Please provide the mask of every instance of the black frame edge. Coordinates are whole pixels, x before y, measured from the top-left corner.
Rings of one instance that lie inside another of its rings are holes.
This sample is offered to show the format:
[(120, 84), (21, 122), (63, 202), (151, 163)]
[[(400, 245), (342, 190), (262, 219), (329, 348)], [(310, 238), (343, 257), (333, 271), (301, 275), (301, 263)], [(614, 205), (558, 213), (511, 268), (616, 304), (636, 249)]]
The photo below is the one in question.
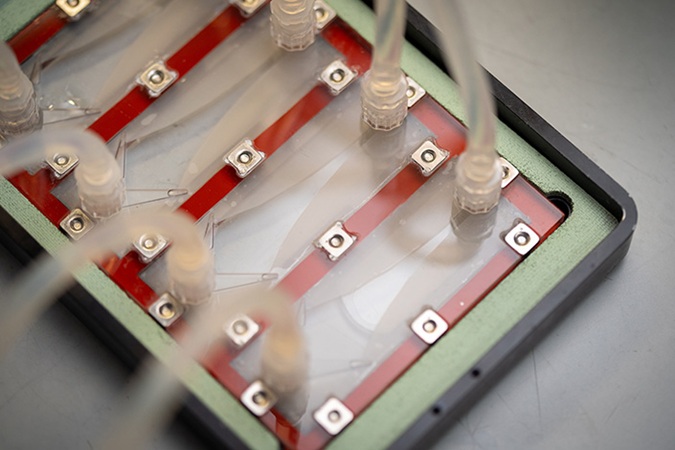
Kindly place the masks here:
[[(130, 371), (136, 369), (149, 354), (140, 342), (79, 284), (75, 284), (64, 294), (58, 300), (90, 330), (92, 334), (114, 353)], [(178, 418), (191, 428), (200, 441), (211, 448), (225, 448), (237, 450), (249, 448), (193, 394), (189, 393), (184, 399), (182, 407), (178, 413)], [(44, 251), (28, 232), (4, 209), (0, 207), (0, 245), (4, 246), (22, 265), (27, 266)]]
[[(425, 448), (438, 440), (459, 416), (467, 412), (485, 393), (492, 386), (563, 318), (627, 253), (637, 222), (637, 208), (635, 202), (623, 188), (510, 90), (488, 72), (500, 119), (587, 192), (617, 219), (618, 226), (517, 324), (466, 373), (402, 434), (390, 449)], [(439, 67), (448, 73), (435, 38), (436, 29), (418, 12), (409, 5), (406, 38)], [(364, 0), (371, 7), (372, 1)]]

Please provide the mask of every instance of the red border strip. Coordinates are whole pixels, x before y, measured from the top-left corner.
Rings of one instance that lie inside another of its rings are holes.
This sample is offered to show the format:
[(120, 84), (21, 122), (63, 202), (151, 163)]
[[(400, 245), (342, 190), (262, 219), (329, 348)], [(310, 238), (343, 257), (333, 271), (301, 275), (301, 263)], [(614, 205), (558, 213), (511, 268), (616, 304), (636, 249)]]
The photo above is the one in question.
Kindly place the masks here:
[[(369, 201), (345, 222), (345, 227), (363, 239), (428, 180), (410, 163), (403, 169)], [(455, 324), (493, 288), (520, 261), (513, 251), (506, 249), (499, 254), (438, 311), (451, 325)], [(411, 338), (349, 395), (344, 402), (357, 414), (364, 410), (372, 401), (427, 349), (419, 340)], [(269, 156), (328, 104), (332, 98), (323, 86), (317, 86), (297, 104), (255, 140), (255, 145)], [(531, 225), (544, 239), (562, 219), (562, 215), (533, 187), (519, 176), (504, 192), (504, 196), (522, 211), (531, 216)], [(451, 150), (452, 155), (458, 154), (464, 146), (464, 128), (431, 98), (425, 98), (410, 111), (435, 134), (438, 146)], [(156, 298), (156, 293), (139, 278), (139, 273), (145, 266), (133, 251), (120, 259), (112, 258), (102, 265), (115, 281), (134, 299), (147, 308)], [(241, 181), (227, 165), (180, 207), (198, 220)], [(281, 283), (295, 298), (299, 298), (335, 266), (322, 252), (314, 249)], [(347, 64), (361, 72), (367, 69), (370, 62), (367, 46), (344, 25), (328, 27), (323, 36), (346, 56)], [(322, 447), (331, 437), (319, 429), (303, 436), (280, 415), (274, 411), (260, 418), (280, 439), (286, 446), (307, 449)], [(24, 174), (13, 178), (23, 187), (22, 193), (32, 199), (40, 198), (38, 207), (45, 213), (46, 208), (52, 221), (59, 210), (68, 210), (49, 192), (55, 183), (48, 172), (42, 171), (33, 177)], [(230, 364), (236, 353), (222, 348), (205, 363), (209, 371), (236, 396), (240, 396), (248, 384)], [(120, 113), (134, 109), (138, 99), (127, 107), (120, 107)], [(124, 119), (130, 122), (134, 118), (121, 114), (118, 124)]]
[[(178, 81), (210, 52), (243, 24), (246, 19), (242, 17), (237, 8), (233, 6), (229, 6), (165, 62), (167, 66), (179, 73), (174, 83)], [(109, 110), (90, 125), (89, 129), (99, 135), (103, 140), (108, 141), (113, 137), (157, 100), (148, 96), (143, 87), (137, 85), (131, 91)]]
[[(280, 118), (254, 140), (255, 147), (265, 153), (268, 158), (302, 127), (306, 124), (331, 102), (333, 98), (324, 85), (317, 85)], [(179, 208), (192, 216), (196, 221), (200, 218), (237, 186), (242, 180), (231, 166), (225, 165), (185, 202)]]
[(8, 41), (9, 45), (14, 51), (20, 64), (24, 62), (38, 50), (42, 46), (66, 26), (69, 22), (64, 13), (56, 6), (53, 5), (46, 9), (31, 22)]

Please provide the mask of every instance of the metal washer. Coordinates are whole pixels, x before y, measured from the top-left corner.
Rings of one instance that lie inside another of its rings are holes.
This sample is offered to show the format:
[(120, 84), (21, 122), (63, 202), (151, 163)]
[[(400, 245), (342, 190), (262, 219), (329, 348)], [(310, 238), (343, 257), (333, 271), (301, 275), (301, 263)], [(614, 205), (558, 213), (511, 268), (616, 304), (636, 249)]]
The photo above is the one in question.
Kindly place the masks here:
[(252, 141), (246, 138), (226, 154), (223, 159), (225, 163), (231, 166), (236, 170), (237, 174), (240, 178), (244, 178), (249, 174), (264, 161), (266, 155), (255, 148)]
[(83, 211), (79, 208), (75, 208), (60, 222), (60, 226), (70, 238), (76, 241), (83, 237), (89, 230), (93, 228), (94, 224), (93, 220)]
[(232, 345), (237, 348), (241, 348), (247, 344), (260, 330), (260, 326), (256, 322), (246, 315), (242, 314), (238, 314), (232, 318), (229, 322), (224, 325), (224, 330)]
[(56, 178), (61, 179), (71, 172), (79, 163), (79, 159), (77, 156), (65, 153), (56, 153), (50, 158), (46, 159), (47, 164)]
[(59, 8), (67, 15), (70, 20), (75, 20), (79, 19), (84, 10), (90, 6), (91, 2), (90, 0), (56, 0), (55, 4)]
[(171, 69), (162, 61), (160, 60), (149, 65), (137, 78), (137, 83), (146, 88), (148, 95), (153, 98), (158, 97), (175, 82), (178, 77), (178, 72)]
[(276, 403), (278, 398), (262, 381), (258, 380), (252, 383), (242, 394), (240, 400), (253, 414), (259, 417), (269, 412)]
[(426, 343), (430, 345), (434, 344), (449, 328), (448, 323), (437, 313), (432, 309), (430, 308), (425, 310), (412, 322), (411, 327), (412, 331), (421, 339)]
[(338, 399), (334, 397), (331, 397), (320, 407), (314, 412), (313, 416), (316, 422), (329, 434), (334, 436), (338, 434), (348, 425), (353, 421), (354, 415), (352, 411)]
[(322, 72), (319, 79), (330, 89), (332, 95), (336, 96), (346, 89), (349, 84), (356, 79), (357, 73), (344, 64), (341, 60), (335, 60), (326, 67)]
[(501, 187), (503, 189), (507, 187), (519, 174), (519, 171), (508, 161), (504, 158), (500, 156), (500, 160), (503, 172)]
[(541, 239), (534, 230), (524, 223), (520, 222), (504, 236), (504, 240), (508, 246), (521, 255), (524, 256), (531, 252)]
[(438, 147), (430, 140), (426, 140), (411, 154), (411, 159), (418, 167), (423, 175), (427, 177), (433, 174), (448, 158), (450, 154), (445, 150)]
[(315, 247), (322, 249), (332, 261), (337, 261), (355, 242), (357, 238), (346, 231), (342, 222), (338, 221), (330, 228), (320, 236), (315, 243)]
[(148, 309), (149, 314), (163, 327), (168, 327), (178, 320), (178, 318), (182, 316), (186, 308), (174, 297), (168, 293), (163, 293)]

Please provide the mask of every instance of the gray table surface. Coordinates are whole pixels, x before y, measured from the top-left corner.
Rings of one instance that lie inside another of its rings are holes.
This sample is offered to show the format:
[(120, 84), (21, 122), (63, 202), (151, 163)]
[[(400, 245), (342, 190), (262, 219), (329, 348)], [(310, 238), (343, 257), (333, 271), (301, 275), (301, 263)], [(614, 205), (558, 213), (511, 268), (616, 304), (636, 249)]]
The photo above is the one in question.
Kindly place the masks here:
[[(559, 325), (461, 420), (448, 430), (437, 449), (524, 449), (559, 448), (666, 449), (675, 447), (675, 390), (672, 378), (675, 371), (675, 272), (672, 264), (675, 247), (673, 207), (667, 203), (674, 191), (666, 184), (675, 173), (675, 29), (675, 2), (667, 0), (626, 1), (622, 0), (487, 0), (463, 3), (475, 37), (481, 63), (627, 189), (639, 206), (639, 225), (628, 257)], [(116, 402), (123, 401), (128, 376), (116, 359), (63, 307), (56, 304), (24, 335), (0, 367), (0, 449), (37, 448), (89, 449), (105, 425)], [(151, 448), (166, 449), (200, 448), (200, 443), (179, 424), (154, 440)], [(0, 250), (0, 290), (18, 269), (7, 253)], [(426, 0), (411, 1), (423, 12), (429, 11)]]

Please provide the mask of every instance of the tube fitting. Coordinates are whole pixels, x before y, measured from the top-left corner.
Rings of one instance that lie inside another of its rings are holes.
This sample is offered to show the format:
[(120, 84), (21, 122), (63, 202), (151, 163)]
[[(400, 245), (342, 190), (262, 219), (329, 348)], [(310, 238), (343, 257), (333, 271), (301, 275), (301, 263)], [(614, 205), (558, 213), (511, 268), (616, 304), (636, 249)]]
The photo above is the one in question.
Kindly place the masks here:
[(9, 140), (13, 137), (40, 129), (43, 123), (43, 117), (38, 105), (34, 88), (31, 82), (21, 69), (13, 51), (4, 41), (0, 41), (0, 135)]
[(316, 19), (313, 7), (313, 0), (272, 0), (270, 5), (271, 11), (271, 34), (276, 44), (280, 47), (288, 51), (300, 51), (305, 49), (311, 45), (315, 39), (316, 25)]
[[(55, 149), (54, 153), (73, 154), (78, 155), (80, 161), (74, 173), (79, 195), (83, 209), (97, 219), (107, 218), (119, 212), (122, 207), (125, 197), (125, 187), (122, 172), (114, 157), (108, 150), (105, 144), (98, 136), (85, 131), (78, 141), (80, 149), (75, 148), (69, 149), (65, 142)], [(86, 148), (86, 151), (82, 151), (82, 147)]]
[(488, 212), (498, 204), (501, 193), (502, 170), (500, 162), (496, 154), (471, 152), (468, 148), (464, 153), (460, 155), (455, 167), (456, 179), (454, 196), (458, 206), (472, 214), (479, 214)]
[(404, 73), (399, 70), (398, 76), (390, 77), (382, 77), (370, 70), (365, 75), (362, 84), (361, 95), (362, 119), (373, 129), (387, 131), (399, 127), (406, 118), (408, 109), (407, 104), (408, 99), (406, 93), (408, 86)]

